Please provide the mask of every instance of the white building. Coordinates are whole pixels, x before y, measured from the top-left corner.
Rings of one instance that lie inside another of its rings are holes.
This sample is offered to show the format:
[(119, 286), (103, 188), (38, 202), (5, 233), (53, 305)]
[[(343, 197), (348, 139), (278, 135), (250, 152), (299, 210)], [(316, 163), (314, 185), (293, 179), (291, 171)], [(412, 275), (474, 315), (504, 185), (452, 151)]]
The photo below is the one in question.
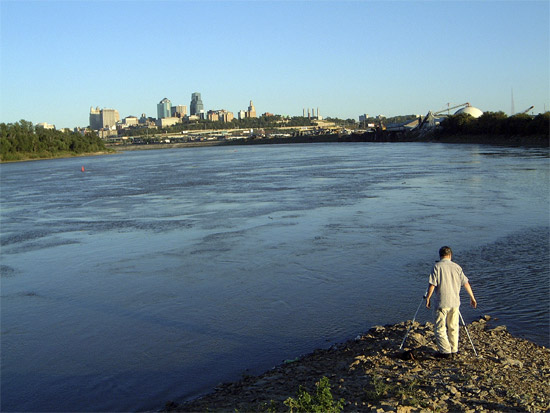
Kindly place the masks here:
[(55, 129), (55, 125), (51, 124), (48, 124), (47, 122), (44, 122), (36, 124), (36, 127), (40, 127), (40, 128), (53, 130)]
[(165, 118), (157, 119), (156, 125), (161, 128), (169, 127), (181, 122), (181, 119), (177, 117), (167, 117)]

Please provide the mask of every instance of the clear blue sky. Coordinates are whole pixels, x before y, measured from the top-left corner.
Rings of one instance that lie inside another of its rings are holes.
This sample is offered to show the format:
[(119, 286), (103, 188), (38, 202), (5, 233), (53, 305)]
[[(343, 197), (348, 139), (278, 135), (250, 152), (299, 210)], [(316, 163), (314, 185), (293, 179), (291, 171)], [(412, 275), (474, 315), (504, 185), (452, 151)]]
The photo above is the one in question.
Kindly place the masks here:
[(200, 91), (206, 109), (226, 109), (236, 113), (253, 100), (258, 113), (301, 115), (303, 108), (319, 107), (321, 115), (357, 119), (360, 114), (379, 115), (420, 114), (467, 102), (485, 111), (511, 111), (512, 88), (517, 112), (535, 104), (535, 114), (550, 109), (549, 57), (550, 49), (550, 2), (544, 1), (141, 1), (51, 1), (1, 0), (1, 93), (0, 122), (30, 121), (54, 123), (58, 127), (88, 126), (90, 105), (117, 109), (122, 117), (145, 114), (156, 117), (156, 104), (165, 97), (177, 104), (189, 106), (191, 93)]

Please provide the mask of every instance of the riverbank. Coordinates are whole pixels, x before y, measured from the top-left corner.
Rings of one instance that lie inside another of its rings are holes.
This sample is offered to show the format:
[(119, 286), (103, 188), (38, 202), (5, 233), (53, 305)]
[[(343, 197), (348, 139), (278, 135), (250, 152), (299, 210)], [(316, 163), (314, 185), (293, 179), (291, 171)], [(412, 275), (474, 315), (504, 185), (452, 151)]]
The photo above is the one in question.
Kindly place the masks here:
[(179, 412), (290, 411), (284, 403), (288, 398), (297, 399), (300, 386), (312, 396), (315, 392), (315, 384), (325, 377), (329, 379), (331, 392), (335, 402), (343, 398), (343, 411), (408, 412), (469, 412), (488, 411), (511, 412), (544, 412), (550, 410), (550, 350), (509, 334), (504, 326), (500, 326), (487, 315), (467, 326), (474, 346), (469, 342), (465, 329), (461, 327), (459, 354), (452, 359), (437, 359), (432, 324), (414, 323), (402, 352), (399, 348), (410, 322), (386, 326), (377, 326), (356, 338), (284, 363), (259, 376), (247, 376), (238, 382), (221, 384), (210, 394), (182, 404), (168, 402), (164, 411)]
[(108, 148), (108, 149), (104, 151), (85, 153), (81, 153), (77, 154), (70, 152), (66, 152), (60, 153), (54, 156), (46, 156), (42, 157), (25, 154), (20, 154), (22, 155), (18, 159), (0, 160), (0, 163), (26, 162), (31, 161), (36, 161), (52, 159), (60, 159), (69, 158), (84, 157), (105, 155), (112, 154), (116, 153), (116, 150)]
[(121, 152), (131, 151), (148, 150), (168, 149), (177, 148), (186, 148), (199, 147), (216, 146), (223, 145), (227, 142), (223, 141), (199, 141), (195, 142), (166, 143), (138, 144), (117, 144), (115, 145), (111, 144), (106, 146), (114, 151)]

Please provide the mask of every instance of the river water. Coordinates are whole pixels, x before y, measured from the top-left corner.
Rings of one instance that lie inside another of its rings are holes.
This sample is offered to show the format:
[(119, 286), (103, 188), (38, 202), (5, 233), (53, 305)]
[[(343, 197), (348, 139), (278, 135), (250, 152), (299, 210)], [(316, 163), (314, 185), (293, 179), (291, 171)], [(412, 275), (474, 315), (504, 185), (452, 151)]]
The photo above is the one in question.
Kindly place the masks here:
[[(467, 294), (463, 293), (463, 314), (467, 323), (486, 313), (496, 318), (514, 334), (550, 346), (549, 191), (549, 149), (508, 148), (477, 145), (354, 143), (219, 147), (130, 152), (106, 156), (1, 164), (1, 411), (131, 411), (161, 408), (167, 400), (179, 401), (203, 393), (219, 383), (263, 371), (287, 359), (354, 337), (372, 326), (411, 320), (426, 288), (428, 274), (442, 244), (450, 245), (472, 284), (479, 303), (478, 310), (469, 309)], [(432, 313), (422, 308), (419, 321), (432, 320)]]

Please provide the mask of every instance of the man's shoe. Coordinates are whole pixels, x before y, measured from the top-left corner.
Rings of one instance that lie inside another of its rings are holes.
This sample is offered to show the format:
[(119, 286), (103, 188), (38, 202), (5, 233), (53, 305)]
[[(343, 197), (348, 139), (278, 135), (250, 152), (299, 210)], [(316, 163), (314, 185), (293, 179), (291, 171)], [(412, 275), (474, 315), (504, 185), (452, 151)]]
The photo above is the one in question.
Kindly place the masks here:
[(451, 358), (451, 353), (442, 353), (438, 352), (437, 354), (436, 352), (436, 358), (444, 359), (448, 359)]

